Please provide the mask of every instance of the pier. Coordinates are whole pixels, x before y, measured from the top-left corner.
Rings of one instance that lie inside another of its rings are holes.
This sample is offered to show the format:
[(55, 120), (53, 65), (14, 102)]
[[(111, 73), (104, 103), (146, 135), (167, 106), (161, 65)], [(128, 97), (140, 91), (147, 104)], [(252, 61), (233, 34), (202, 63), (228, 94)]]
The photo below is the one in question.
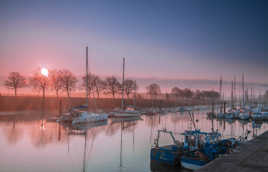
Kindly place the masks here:
[(246, 143), (241, 144), (232, 154), (225, 155), (211, 162), (202, 168), (198, 170), (195, 171), (200, 172), (252, 172), (267, 172), (268, 170), (268, 131), (266, 131), (266, 132), (259, 136), (253, 139)]

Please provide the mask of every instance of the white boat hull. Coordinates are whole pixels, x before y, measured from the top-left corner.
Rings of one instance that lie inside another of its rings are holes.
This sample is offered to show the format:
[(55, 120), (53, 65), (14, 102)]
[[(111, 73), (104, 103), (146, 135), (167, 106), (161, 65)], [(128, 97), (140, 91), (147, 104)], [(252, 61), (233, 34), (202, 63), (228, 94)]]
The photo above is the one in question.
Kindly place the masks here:
[(121, 118), (134, 117), (140, 117), (140, 114), (134, 113), (125, 113), (121, 112), (123, 113), (115, 113), (111, 116), (114, 117)]
[(181, 161), (182, 168), (183, 167), (187, 169), (194, 170), (200, 169), (202, 166), (200, 165), (189, 163)]
[(98, 114), (92, 113), (84, 112), (81, 114), (82, 115), (73, 119), (72, 124), (79, 124), (97, 122), (104, 121), (108, 119), (108, 115), (104, 114)]

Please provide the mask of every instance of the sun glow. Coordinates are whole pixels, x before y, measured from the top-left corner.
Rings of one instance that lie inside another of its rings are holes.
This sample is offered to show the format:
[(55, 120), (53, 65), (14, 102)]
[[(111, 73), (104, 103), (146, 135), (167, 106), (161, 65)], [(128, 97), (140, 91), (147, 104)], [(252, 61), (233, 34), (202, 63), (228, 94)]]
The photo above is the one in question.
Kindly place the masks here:
[(43, 67), (41, 70), (41, 74), (44, 76), (48, 77), (48, 69)]

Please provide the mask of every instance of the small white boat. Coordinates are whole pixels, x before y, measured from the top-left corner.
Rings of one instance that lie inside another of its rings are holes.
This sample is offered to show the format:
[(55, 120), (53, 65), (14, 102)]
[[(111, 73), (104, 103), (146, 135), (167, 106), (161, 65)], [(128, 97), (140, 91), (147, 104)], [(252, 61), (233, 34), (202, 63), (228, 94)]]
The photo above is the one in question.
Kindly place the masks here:
[(189, 163), (189, 161), (185, 159), (181, 159), (181, 166), (186, 169), (194, 170), (198, 170), (199, 169), (207, 163), (201, 161), (200, 162), (196, 162), (194, 163), (190, 161)]
[(239, 119), (244, 120), (248, 120), (250, 116), (249, 113), (250, 112), (240, 112), (239, 117)]
[(100, 114), (89, 112), (83, 112), (77, 117), (73, 118), (72, 123), (73, 125), (76, 124), (88, 123), (95, 122), (106, 121), (108, 119), (108, 115), (106, 114)]
[(113, 117), (117, 117), (121, 118), (128, 117), (140, 117), (141, 113), (140, 115), (139, 111), (133, 110), (119, 110), (121, 111), (117, 111), (111, 112), (111, 115), (109, 116)]

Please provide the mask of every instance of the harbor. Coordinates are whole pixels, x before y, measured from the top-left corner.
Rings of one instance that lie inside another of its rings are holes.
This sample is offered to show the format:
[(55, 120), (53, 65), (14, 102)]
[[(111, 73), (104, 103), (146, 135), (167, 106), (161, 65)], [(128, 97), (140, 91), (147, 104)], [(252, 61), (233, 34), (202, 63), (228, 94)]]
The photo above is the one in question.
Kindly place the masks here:
[(268, 172), (268, 57), (268, 36), (267, 32), (268, 20), (268, 0), (217, 1), (211, 0), (156, 0), (152, 1), (136, 0), (97, 0), (83, 1), (57, 0), (53, 1), (33, 0), (1, 0), (0, 5), (1, 14), (0, 49), (0, 172), (195, 172)]

